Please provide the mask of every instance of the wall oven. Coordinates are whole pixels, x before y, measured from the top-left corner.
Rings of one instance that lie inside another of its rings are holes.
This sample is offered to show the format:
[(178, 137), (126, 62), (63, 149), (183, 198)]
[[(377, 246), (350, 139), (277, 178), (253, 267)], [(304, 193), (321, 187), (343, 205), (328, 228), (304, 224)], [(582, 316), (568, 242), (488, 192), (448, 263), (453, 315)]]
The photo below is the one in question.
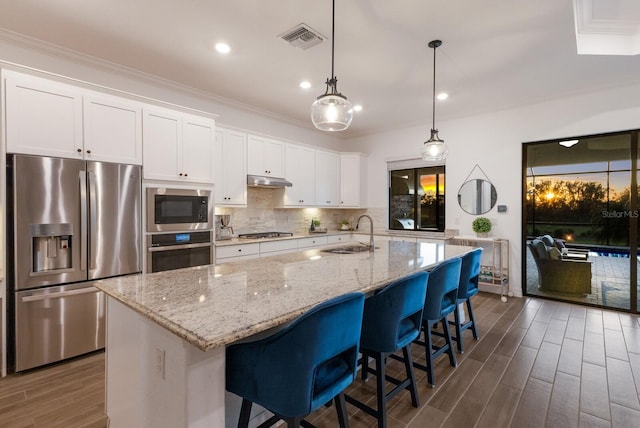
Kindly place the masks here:
[(210, 190), (196, 189), (177, 189), (154, 187), (148, 187), (147, 192), (147, 232), (177, 232), (195, 230), (206, 230), (213, 229), (213, 202)]
[(194, 232), (168, 233), (149, 235), (147, 237), (147, 272), (158, 272), (189, 267), (212, 264), (213, 260), (212, 231), (196, 231)]

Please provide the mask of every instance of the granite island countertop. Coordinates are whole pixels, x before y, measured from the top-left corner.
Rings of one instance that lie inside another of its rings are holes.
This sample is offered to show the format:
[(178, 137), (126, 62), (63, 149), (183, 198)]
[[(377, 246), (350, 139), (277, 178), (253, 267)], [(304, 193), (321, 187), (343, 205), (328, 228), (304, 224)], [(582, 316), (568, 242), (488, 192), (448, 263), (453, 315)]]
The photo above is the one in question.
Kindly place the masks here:
[(375, 252), (364, 252), (353, 254), (334, 254), (315, 249), (288, 254), (265, 257), (248, 261), (241, 261), (162, 272), (127, 276), (95, 281), (94, 285), (105, 293), (203, 351), (211, 350), (281, 325), (295, 318), (317, 304), (352, 291), (371, 292), (393, 281), (417, 271), (431, 268), (446, 259), (464, 254), (473, 248), (443, 243), (410, 243), (389, 241), (379, 243)]

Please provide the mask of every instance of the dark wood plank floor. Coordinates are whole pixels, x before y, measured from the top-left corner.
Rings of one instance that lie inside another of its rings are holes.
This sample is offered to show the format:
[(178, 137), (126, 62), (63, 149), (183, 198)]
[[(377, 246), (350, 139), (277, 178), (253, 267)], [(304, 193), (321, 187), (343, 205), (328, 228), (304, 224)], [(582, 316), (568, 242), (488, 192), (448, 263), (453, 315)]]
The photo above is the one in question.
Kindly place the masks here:
[[(417, 371), (421, 404), (418, 409), (411, 407), (408, 391), (398, 395), (389, 404), (389, 426), (395, 428), (450, 427), (601, 427), (640, 427), (640, 320), (638, 316), (531, 298), (524, 299), (512, 298), (505, 304), (496, 295), (481, 293), (473, 299), (481, 336), (480, 341), (474, 341), (469, 332), (464, 333), (465, 353), (458, 356), (458, 368), (451, 368), (445, 355), (436, 364), (436, 388), (428, 388), (425, 372)], [(13, 375), (0, 380), (0, 427), (70, 427), (95, 428), (108, 426), (104, 413), (104, 354), (99, 354), (19, 375)], [(358, 380), (347, 389), (350, 394), (373, 403), (375, 383), (373, 376), (366, 382)], [(337, 428), (334, 407), (321, 409), (308, 418), (319, 428)], [(375, 419), (348, 405), (352, 428), (375, 427)], [(388, 360), (389, 371), (400, 375), (402, 367), (397, 361)], [(420, 361), (424, 361), (423, 350), (414, 345), (412, 354)]]

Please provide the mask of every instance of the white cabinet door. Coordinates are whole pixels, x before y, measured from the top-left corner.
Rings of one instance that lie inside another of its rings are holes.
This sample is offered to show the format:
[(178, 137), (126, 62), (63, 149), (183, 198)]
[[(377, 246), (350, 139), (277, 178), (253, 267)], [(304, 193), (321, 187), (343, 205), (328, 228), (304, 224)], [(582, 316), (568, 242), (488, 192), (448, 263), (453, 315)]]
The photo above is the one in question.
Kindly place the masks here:
[(252, 135), (248, 135), (248, 151), (247, 174), (256, 175), (284, 178), (284, 143), (263, 137)]
[(328, 244), (335, 244), (346, 243), (351, 241), (351, 237), (350, 234), (343, 234), (339, 235), (333, 235), (327, 236), (328, 240)]
[(316, 205), (321, 206), (340, 206), (340, 155), (336, 153), (317, 150), (315, 154), (315, 189)]
[(157, 110), (145, 109), (143, 113), (143, 121), (144, 135), (143, 139), (144, 149), (143, 163), (144, 179), (170, 180), (174, 181), (180, 178), (182, 161), (182, 119), (179, 113), (166, 110)]
[(73, 158), (82, 158), (82, 96), (78, 88), (52, 81), (9, 71), (3, 71), (3, 78), (5, 98), (3, 107), (5, 107), (7, 152)]
[(216, 247), (216, 264), (225, 263), (227, 262), (259, 257), (260, 247), (260, 243), (253, 243), (249, 244), (244, 244), (232, 245)]
[(306, 147), (289, 144), (285, 146), (285, 173), (287, 180), (291, 181), (293, 185), (285, 189), (284, 206), (311, 206), (315, 205), (315, 150)]
[(218, 128), (215, 133), (215, 167), (214, 171), (215, 183), (215, 197), (216, 205), (221, 205), (246, 206), (247, 201), (246, 176), (247, 137), (244, 133)]
[(83, 96), (84, 142), (84, 149), (85, 159), (121, 163), (142, 165), (142, 111), (141, 104), (121, 98), (96, 93)]
[(284, 143), (273, 140), (267, 140), (265, 143), (265, 149), (264, 151), (266, 171), (269, 176), (281, 178), (285, 178), (284, 165)]
[(266, 171), (265, 162), (265, 148), (266, 138), (252, 135), (248, 135), (247, 160), (247, 174), (254, 175), (265, 175)]
[(149, 108), (143, 110), (144, 178), (151, 179), (190, 182), (213, 183), (214, 145), (215, 122), (210, 119), (194, 116), (171, 110), (158, 108)]
[(213, 183), (214, 148), (215, 132), (215, 121), (206, 118), (184, 115), (182, 125), (182, 165), (181, 170), (185, 181), (207, 183)]
[(346, 154), (344, 152), (341, 156), (341, 165), (340, 169), (341, 179), (341, 207), (348, 208), (366, 207), (364, 194), (366, 189), (365, 185), (366, 181), (366, 176), (365, 159), (361, 154), (355, 153)]
[(319, 236), (315, 237), (304, 238), (298, 239), (298, 249), (303, 249), (321, 246), (328, 245), (328, 240), (327, 236)]

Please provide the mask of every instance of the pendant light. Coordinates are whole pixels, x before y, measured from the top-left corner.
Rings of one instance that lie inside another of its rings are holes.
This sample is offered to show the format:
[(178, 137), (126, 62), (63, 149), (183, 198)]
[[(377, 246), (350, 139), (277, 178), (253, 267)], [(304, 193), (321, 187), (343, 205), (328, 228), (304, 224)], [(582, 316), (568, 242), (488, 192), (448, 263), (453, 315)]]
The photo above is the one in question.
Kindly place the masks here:
[(444, 141), (439, 138), (437, 129), (435, 125), (435, 113), (436, 91), (435, 87), (436, 71), (436, 48), (442, 45), (442, 40), (434, 40), (429, 42), (428, 46), (433, 49), (434, 54), (433, 67), (433, 93), (432, 126), (430, 138), (424, 144), (422, 154), (422, 159), (425, 160), (435, 161), (444, 160), (448, 154), (448, 150), (444, 143)]
[(324, 94), (319, 96), (312, 105), (311, 110), (311, 118), (314, 125), (317, 129), (328, 131), (339, 131), (346, 130), (351, 123), (353, 116), (353, 110), (351, 102), (348, 101), (346, 97), (337, 91), (337, 79), (334, 73), (335, 28), (335, 0), (333, 0), (332, 25), (332, 47), (331, 70), (331, 78), (326, 80), (326, 90)]

